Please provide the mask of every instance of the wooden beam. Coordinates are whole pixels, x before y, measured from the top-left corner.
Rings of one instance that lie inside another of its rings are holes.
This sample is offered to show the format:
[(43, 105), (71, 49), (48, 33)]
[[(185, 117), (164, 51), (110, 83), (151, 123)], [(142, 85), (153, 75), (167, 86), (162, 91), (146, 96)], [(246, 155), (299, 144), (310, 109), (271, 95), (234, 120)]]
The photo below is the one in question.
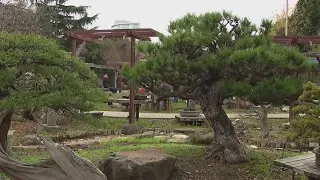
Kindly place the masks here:
[[(87, 43), (86, 41), (83, 41), (79, 46), (77, 49), (76, 56), (77, 58), (81, 53), (82, 51), (85, 47)], [(99, 27), (97, 26), (95, 27), (94, 27), (91, 29), (89, 30), (95, 30)]]
[(75, 33), (70, 32), (66, 34), (71, 37), (76, 39), (85, 41), (90, 42), (94, 42), (94, 39), (89, 37), (84, 36), (79, 34), (75, 34)]
[(320, 36), (274, 36), (273, 40), (275, 43), (288, 44), (292, 43), (294, 40), (295, 42), (293, 43), (299, 44), (309, 44), (311, 43), (316, 44), (320, 44)]

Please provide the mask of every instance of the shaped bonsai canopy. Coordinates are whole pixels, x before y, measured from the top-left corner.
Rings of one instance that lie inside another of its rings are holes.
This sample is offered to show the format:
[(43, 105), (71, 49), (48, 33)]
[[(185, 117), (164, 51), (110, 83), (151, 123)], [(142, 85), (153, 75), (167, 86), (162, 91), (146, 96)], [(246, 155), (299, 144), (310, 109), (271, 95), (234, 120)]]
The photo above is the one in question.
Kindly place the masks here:
[[(134, 67), (135, 63), (135, 40), (138, 39), (146, 41), (150, 41), (150, 37), (157, 37), (160, 33), (150, 28), (145, 28), (143, 29), (116, 29), (98, 30), (76, 31), (71, 32), (67, 32), (66, 35), (71, 37), (72, 38), (71, 47), (71, 55), (73, 56), (77, 56), (77, 44), (77, 40), (81, 40), (87, 42), (94, 42), (104, 38), (127, 38), (127, 37), (131, 38), (131, 60), (130, 62), (131, 68)], [(129, 121), (130, 125), (135, 123), (135, 119), (134, 115), (135, 111), (134, 104), (134, 99), (135, 89), (133, 84), (131, 85), (130, 86), (130, 102), (129, 117)]]
[[(303, 94), (299, 97), (300, 102), (299, 105), (294, 108), (294, 112), (301, 114), (305, 114), (296, 120), (292, 121), (288, 138), (291, 140), (297, 141), (299, 144), (303, 144), (311, 142), (317, 142), (320, 146), (320, 86), (314, 83), (308, 82), (304, 85), (304, 89)], [(318, 147), (315, 151), (317, 164), (320, 164), (320, 152)]]

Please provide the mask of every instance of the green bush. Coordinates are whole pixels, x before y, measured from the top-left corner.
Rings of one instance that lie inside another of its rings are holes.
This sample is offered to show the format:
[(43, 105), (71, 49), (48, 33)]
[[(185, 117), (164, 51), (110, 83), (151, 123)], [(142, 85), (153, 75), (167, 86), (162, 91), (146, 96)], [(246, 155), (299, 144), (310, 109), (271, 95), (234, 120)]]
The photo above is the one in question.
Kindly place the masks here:
[(300, 142), (301, 143), (316, 142), (320, 143), (320, 101), (319, 103), (320, 97), (320, 86), (314, 83), (308, 82), (304, 85), (303, 94), (299, 97), (300, 102), (298, 106), (294, 107), (295, 112), (300, 114), (304, 114), (304, 115), (293, 121), (291, 124), (290, 130), (288, 135), (288, 139)]

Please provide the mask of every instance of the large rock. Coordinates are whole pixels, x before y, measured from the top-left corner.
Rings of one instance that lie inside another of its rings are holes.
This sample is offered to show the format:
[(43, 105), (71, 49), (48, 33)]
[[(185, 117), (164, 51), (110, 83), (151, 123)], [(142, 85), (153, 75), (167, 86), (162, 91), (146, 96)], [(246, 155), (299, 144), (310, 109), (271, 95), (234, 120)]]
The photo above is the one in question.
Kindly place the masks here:
[(134, 124), (128, 124), (130, 125), (126, 125), (121, 128), (121, 133), (125, 135), (130, 135), (142, 133), (143, 129), (141, 126)]
[(176, 158), (165, 153), (159, 150), (153, 149), (143, 149), (145, 150), (135, 151), (121, 152), (113, 154), (110, 158), (101, 162), (99, 166), (100, 170), (107, 176), (108, 180), (165, 180), (169, 179), (171, 172), (175, 168)]
[(21, 145), (26, 146), (40, 145), (41, 143), (38, 139), (36, 135), (28, 135), (24, 136), (21, 140)]
[(122, 105), (118, 103), (112, 102), (111, 107), (114, 108), (121, 108), (122, 106)]

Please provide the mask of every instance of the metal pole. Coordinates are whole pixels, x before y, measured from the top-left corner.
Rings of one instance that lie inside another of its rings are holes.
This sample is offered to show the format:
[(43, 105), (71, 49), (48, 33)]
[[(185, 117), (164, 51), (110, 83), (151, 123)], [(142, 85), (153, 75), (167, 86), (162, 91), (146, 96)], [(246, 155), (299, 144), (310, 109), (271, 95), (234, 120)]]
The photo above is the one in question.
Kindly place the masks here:
[[(135, 122), (135, 113), (134, 100), (135, 92), (135, 88), (134, 84), (131, 84), (130, 87), (130, 101), (129, 118), (129, 124), (134, 124)], [(133, 68), (135, 64), (135, 37), (132, 36), (132, 33), (131, 35), (131, 58), (130, 65), (131, 63), (131, 68)]]
[(289, 5), (288, 0), (286, 0), (286, 16), (285, 29), (285, 36), (288, 36), (288, 15)]

